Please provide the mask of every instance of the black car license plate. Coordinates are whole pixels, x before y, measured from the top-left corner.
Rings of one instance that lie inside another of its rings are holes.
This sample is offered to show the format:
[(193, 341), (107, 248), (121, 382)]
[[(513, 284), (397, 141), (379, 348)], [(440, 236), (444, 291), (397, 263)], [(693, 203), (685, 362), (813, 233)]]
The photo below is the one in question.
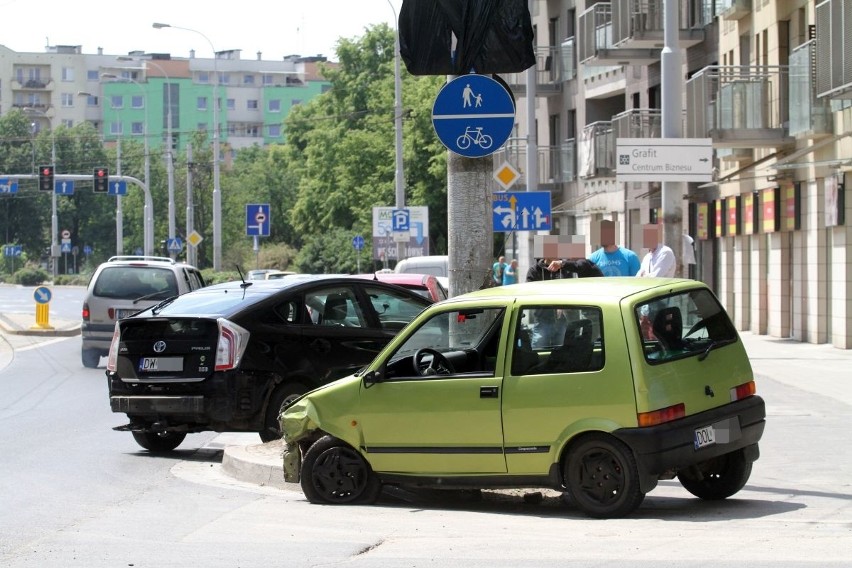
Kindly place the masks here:
[(137, 368), (139, 372), (178, 372), (183, 370), (183, 357), (141, 357)]

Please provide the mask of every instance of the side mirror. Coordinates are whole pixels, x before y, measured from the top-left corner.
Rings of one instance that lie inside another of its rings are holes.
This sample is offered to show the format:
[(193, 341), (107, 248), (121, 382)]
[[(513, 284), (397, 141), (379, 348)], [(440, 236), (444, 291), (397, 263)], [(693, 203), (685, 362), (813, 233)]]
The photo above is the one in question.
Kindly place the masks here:
[(373, 385), (382, 382), (384, 377), (384, 366), (380, 370), (367, 372), (364, 376), (363, 381), (366, 389)]

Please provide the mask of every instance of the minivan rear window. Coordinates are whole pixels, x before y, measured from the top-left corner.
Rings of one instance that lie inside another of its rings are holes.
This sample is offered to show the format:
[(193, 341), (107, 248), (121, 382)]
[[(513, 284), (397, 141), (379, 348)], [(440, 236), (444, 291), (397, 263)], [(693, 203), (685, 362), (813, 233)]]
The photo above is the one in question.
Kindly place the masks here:
[(735, 327), (719, 302), (709, 290), (699, 289), (662, 297), (637, 305), (635, 309), (636, 324), (643, 338), (645, 358), (651, 364), (695, 355), (706, 357), (713, 348), (736, 342), (738, 337)]
[(155, 267), (135, 266), (117, 266), (104, 268), (98, 277), (93, 290), (93, 296), (117, 299), (130, 300), (146, 297), (153, 299), (162, 299), (179, 294), (177, 281), (173, 270)]

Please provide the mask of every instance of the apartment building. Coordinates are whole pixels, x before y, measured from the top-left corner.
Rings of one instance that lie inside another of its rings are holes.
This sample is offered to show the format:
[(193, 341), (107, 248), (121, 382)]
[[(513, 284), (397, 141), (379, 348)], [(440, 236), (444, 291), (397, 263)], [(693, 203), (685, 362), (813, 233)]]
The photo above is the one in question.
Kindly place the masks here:
[[(852, 35), (852, 0), (678, 0), (677, 34), (682, 61), (683, 137), (712, 139), (715, 175), (710, 183), (687, 183), (682, 213), (684, 231), (694, 238), (697, 264), (684, 266), (683, 274), (710, 283), (741, 330), (852, 349), (852, 221), (845, 191), (852, 181)], [(515, 188), (552, 192), (554, 234), (582, 236), (590, 252), (599, 245), (590, 239), (592, 222), (608, 218), (619, 223), (621, 244), (642, 254), (640, 225), (662, 221), (661, 182), (625, 183), (616, 181), (616, 141), (620, 138), (661, 138), (661, 52), (665, 29), (663, 0), (616, 0), (594, 3), (582, 0), (536, 0), (530, 4), (536, 31), (537, 65), (535, 71), (504, 76), (517, 99), (517, 132), (494, 161), (508, 160), (526, 176)], [(531, 235), (519, 235), (521, 262), (531, 262)]]
[(183, 150), (191, 136), (198, 130), (212, 132), (214, 121), (213, 100), (219, 98), (218, 117), (223, 160), (240, 148), (284, 141), (283, 122), (292, 107), (307, 101), (328, 89), (329, 85), (320, 75), (319, 64), (334, 65), (321, 57), (289, 56), (279, 60), (264, 59), (259, 51), (254, 59), (244, 59), (240, 49), (217, 52), (214, 58), (199, 58), (191, 51), (188, 57), (176, 58), (168, 54), (152, 54), (141, 51), (125, 55), (89, 54), (83, 52), (82, 46), (50, 46), (42, 53), (16, 52), (0, 44), (0, 116), (18, 108), (32, 116), (35, 132), (64, 125), (70, 126), (89, 120), (108, 142), (121, 138), (147, 139), (152, 148), (164, 147), (170, 138), (173, 150)]

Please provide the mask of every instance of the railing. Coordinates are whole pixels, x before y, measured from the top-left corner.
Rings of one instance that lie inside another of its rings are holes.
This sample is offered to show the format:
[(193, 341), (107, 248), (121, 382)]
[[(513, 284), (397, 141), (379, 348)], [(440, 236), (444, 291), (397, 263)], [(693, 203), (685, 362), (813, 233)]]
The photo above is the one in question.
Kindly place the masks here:
[(12, 89), (46, 89), (52, 80), (49, 76), (45, 77), (41, 76), (38, 78), (29, 78), (17, 77), (13, 79)]
[(752, 0), (717, 0), (715, 5), (716, 7), (715, 14), (726, 20), (738, 20), (748, 14), (752, 11)]
[(587, 179), (602, 177), (615, 177), (615, 138), (612, 123), (608, 121), (600, 121), (588, 125), (584, 128), (577, 152), (579, 160), (578, 173), (580, 178)]
[(614, 47), (613, 36), (612, 13), (610, 2), (599, 2), (579, 15), (578, 59), (581, 64), (595, 57), (600, 49), (610, 49)]
[[(556, 92), (560, 90), (565, 72), (564, 62), (565, 58), (563, 46), (548, 46), (535, 48), (536, 60), (536, 84), (538, 89), (543, 89), (547, 92)], [(521, 90), (526, 89), (527, 71), (502, 75), (502, 77), (511, 88)]]
[(577, 177), (576, 154), (577, 147), (576, 140), (572, 138), (567, 140), (562, 144), (560, 149), (562, 170), (562, 183), (575, 181)]
[(816, 53), (816, 40), (811, 40), (794, 49), (790, 55), (789, 62), (789, 90), (790, 112), (789, 131), (792, 136), (826, 133), (832, 132), (833, 123), (831, 110), (829, 101), (823, 98), (817, 98), (816, 91), (815, 61)]
[(616, 140), (619, 138), (658, 138), (662, 136), (662, 112), (658, 109), (631, 109), (614, 116), (612, 120), (612, 126)]
[[(551, 146), (537, 146), (538, 179), (535, 185), (550, 185), (572, 180), (565, 179), (565, 167), (562, 162), (565, 151), (564, 146)], [(495, 156), (495, 164), (505, 160), (512, 164), (525, 178), (525, 173), (527, 149), (527, 143), (525, 138), (510, 138)]]
[[(664, 31), (664, 0), (614, 0), (612, 11), (613, 37), (616, 46), (635, 37), (650, 34), (661, 35)], [(712, 15), (708, 6), (709, 2), (701, 0), (679, 0), (679, 17), (678, 30), (695, 30), (703, 28), (712, 21)]]
[(567, 81), (576, 78), (577, 73), (575, 39), (576, 38), (572, 37), (563, 41), (561, 45), (561, 56), (563, 72), (563, 80)]
[(709, 137), (721, 131), (772, 130), (782, 129), (788, 116), (787, 66), (709, 66), (696, 73), (687, 83), (687, 106), (690, 112), (687, 116), (687, 137)]

